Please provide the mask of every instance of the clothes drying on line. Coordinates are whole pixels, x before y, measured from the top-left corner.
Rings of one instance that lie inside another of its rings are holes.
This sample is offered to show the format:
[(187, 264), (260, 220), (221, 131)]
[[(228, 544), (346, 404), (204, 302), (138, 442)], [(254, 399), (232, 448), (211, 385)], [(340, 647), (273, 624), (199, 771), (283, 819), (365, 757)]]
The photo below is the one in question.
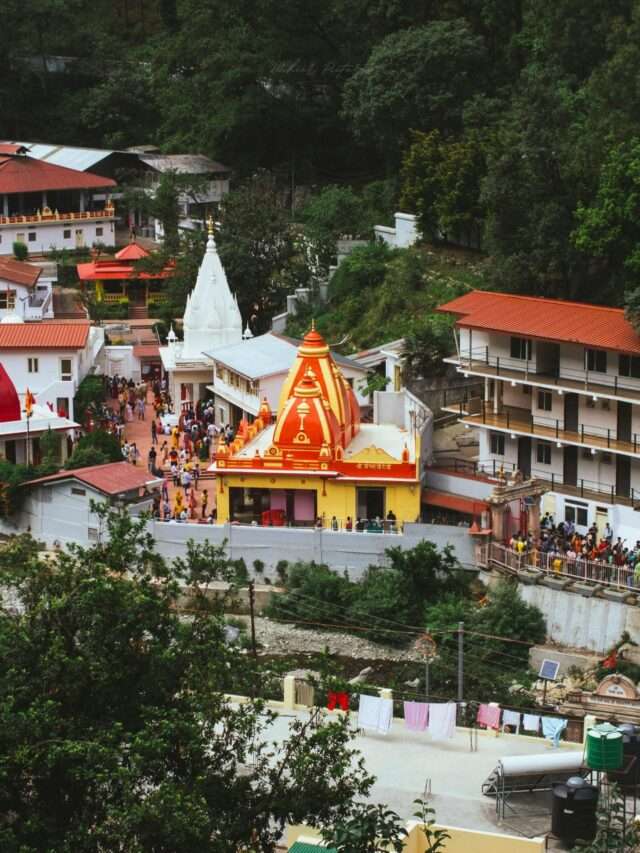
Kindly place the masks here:
[(328, 710), (333, 710), (337, 707), (344, 711), (349, 711), (349, 695), (345, 692), (339, 692), (329, 691), (327, 705)]
[(554, 747), (558, 747), (561, 735), (567, 726), (567, 720), (558, 718), (546, 717), (542, 717), (542, 731), (545, 738), (549, 738), (551, 740)]
[(406, 728), (412, 731), (423, 731), (426, 729), (428, 720), (428, 711), (429, 707), (427, 703), (408, 701), (404, 701), (404, 716)]
[(457, 705), (450, 701), (449, 703), (429, 703), (429, 710), (428, 731), (433, 740), (441, 740), (453, 738), (455, 734), (456, 716)]
[(531, 714), (523, 714), (523, 730), (526, 731), (533, 732), (537, 734), (539, 732), (540, 724), (540, 716)]
[(484, 726), (489, 729), (499, 730), (500, 724), (501, 709), (498, 705), (482, 704), (478, 708), (477, 721), (478, 725)]
[(393, 713), (393, 704), (391, 699), (385, 699), (378, 697), (360, 694), (359, 699), (358, 722), (358, 728), (368, 731), (375, 731), (382, 734), (386, 734), (390, 730)]
[(504, 710), (503, 712), (502, 725), (503, 733), (506, 726), (510, 726), (515, 728), (515, 733), (519, 735), (520, 727), (520, 723), (521, 713), (511, 710)]

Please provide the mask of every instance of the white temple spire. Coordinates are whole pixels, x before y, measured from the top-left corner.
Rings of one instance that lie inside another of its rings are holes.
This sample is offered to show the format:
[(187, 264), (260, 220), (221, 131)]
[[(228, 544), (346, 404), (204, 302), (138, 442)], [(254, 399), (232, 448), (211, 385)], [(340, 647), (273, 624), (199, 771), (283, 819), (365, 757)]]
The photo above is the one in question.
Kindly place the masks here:
[(201, 359), (203, 352), (218, 346), (240, 342), (242, 338), (242, 321), (237, 301), (231, 293), (225, 272), (218, 254), (213, 229), (213, 222), (209, 218), (206, 250), (198, 274), (195, 286), (188, 297), (184, 317), (184, 339), (181, 358)]

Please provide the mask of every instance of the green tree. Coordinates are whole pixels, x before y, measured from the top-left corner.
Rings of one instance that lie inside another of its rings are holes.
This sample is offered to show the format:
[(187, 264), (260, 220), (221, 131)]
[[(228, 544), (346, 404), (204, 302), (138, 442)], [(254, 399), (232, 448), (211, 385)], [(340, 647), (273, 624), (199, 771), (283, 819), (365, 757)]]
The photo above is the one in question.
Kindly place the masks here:
[(460, 140), (445, 140), (437, 129), (428, 134), (416, 132), (412, 133), (412, 143), (403, 161), (401, 207), (417, 214), (421, 234), (425, 239), (438, 240), (442, 237), (464, 239), (468, 244), (479, 247), (483, 225), (484, 211), (480, 200), (481, 182), (486, 170), (483, 149), (476, 133)]
[(579, 204), (576, 211), (578, 225), (572, 236), (576, 247), (598, 261), (625, 285), (638, 282), (640, 275), (640, 226), (637, 221), (640, 211), (640, 137), (635, 137), (611, 148), (602, 167), (597, 194), (590, 205)]
[(465, 20), (461, 19), (433, 21), (421, 27), (413, 27), (391, 34), (374, 48), (366, 64), (355, 72), (344, 87), (344, 109), (357, 134), (377, 139), (391, 161), (397, 161), (397, 150), (405, 145), (409, 130), (440, 130), (449, 134), (460, 130), (463, 103), (480, 89), (485, 65), (485, 51), (482, 39), (474, 33)]
[(77, 468), (90, 465), (121, 461), (123, 458), (119, 440), (115, 435), (100, 428), (96, 428), (80, 437), (76, 443), (73, 451), (66, 464), (66, 468)]
[(0, 698), (0, 809), (7, 818), (0, 827), (1, 849), (31, 853), (47, 849), (85, 853), (125, 849), (134, 851), (249, 849), (273, 850), (285, 824), (305, 822), (328, 827), (345, 819), (355, 800), (367, 794), (372, 782), (351, 746), (347, 722), (294, 721), (281, 743), (266, 745), (265, 728), (273, 718), (259, 699), (236, 707), (224, 699), (237, 675), (256, 665), (233, 644), (224, 643), (224, 622), (207, 608), (198, 606), (187, 621), (177, 615), (180, 588), (173, 570), (151, 549), (142, 521), (105, 511), (106, 537), (93, 548), (75, 547), (44, 561), (29, 536), (14, 539), (0, 551), (0, 576), (3, 588), (18, 606), (0, 611), (0, 672), (3, 688)]
[(289, 214), (272, 175), (261, 173), (228, 194), (224, 201), (221, 229), (217, 237), (220, 255), (232, 290), (236, 294), (244, 321), (249, 321), (254, 332), (268, 330), (273, 314), (282, 307), (287, 291), (283, 278), (283, 274), (294, 254), (294, 247), (289, 225)]
[(24, 242), (20, 241), (14, 241), (12, 245), (12, 249), (13, 253), (15, 259), (19, 261), (25, 261), (28, 256), (28, 250), (27, 246)]

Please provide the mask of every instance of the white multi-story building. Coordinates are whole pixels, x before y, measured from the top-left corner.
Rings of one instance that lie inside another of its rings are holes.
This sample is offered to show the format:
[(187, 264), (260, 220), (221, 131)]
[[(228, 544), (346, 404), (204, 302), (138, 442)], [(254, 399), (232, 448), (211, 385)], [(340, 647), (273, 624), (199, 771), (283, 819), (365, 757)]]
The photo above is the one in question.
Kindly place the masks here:
[(36, 321), (54, 318), (53, 303), (53, 284), (56, 278), (54, 273), (44, 271), (42, 267), (8, 258), (0, 257), (0, 320), (11, 315), (16, 315), (25, 321)]
[(29, 156), (27, 149), (21, 144), (0, 143), (0, 255), (12, 255), (14, 242), (24, 243), (30, 254), (42, 254), (52, 250), (84, 248), (97, 244), (115, 246), (115, 211), (111, 202), (105, 194), (116, 184), (114, 180), (87, 172), (55, 165)]
[(525, 478), (532, 477), (547, 482), (549, 490), (543, 499), (543, 511), (551, 512), (556, 521), (571, 520), (582, 533), (595, 522), (601, 529), (608, 520), (619, 534), (633, 542), (640, 537), (640, 387), (640, 338), (620, 309), (556, 300), (479, 291), (473, 291), (444, 305), (439, 310), (456, 316), (455, 339), (457, 354), (444, 360), (455, 365), (459, 373), (484, 379), (484, 395), (459, 406), (460, 421), (478, 433), (479, 447), (475, 473), (490, 476), (519, 470)]
[(82, 418), (82, 413), (73, 413), (73, 399), (81, 381), (92, 369), (104, 344), (104, 330), (84, 322), (56, 322), (24, 323), (18, 316), (7, 316), (0, 323), (0, 360), (16, 389), (23, 410), (27, 389), (33, 394), (38, 405), (47, 407), (52, 411), (69, 419)]

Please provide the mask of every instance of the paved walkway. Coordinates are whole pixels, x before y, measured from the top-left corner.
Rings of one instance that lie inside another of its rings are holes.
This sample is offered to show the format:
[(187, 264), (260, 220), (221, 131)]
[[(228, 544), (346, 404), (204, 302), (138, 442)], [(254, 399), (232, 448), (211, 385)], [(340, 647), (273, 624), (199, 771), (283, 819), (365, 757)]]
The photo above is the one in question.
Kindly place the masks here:
[[(145, 420), (139, 420), (136, 416), (131, 422), (125, 423), (124, 438), (130, 443), (134, 442), (139, 451), (139, 458), (138, 465), (146, 468), (148, 464), (148, 454), (152, 444), (151, 431), (151, 425), (154, 414), (154, 410), (151, 404), (151, 394), (148, 394), (145, 410)], [(206, 488), (208, 495), (208, 513), (215, 505), (215, 478), (210, 474), (205, 473), (209, 463), (199, 462), (202, 472), (199, 487), (196, 491), (197, 511), (197, 519), (201, 519), (201, 500), (203, 492)], [(168, 462), (163, 468), (168, 485), (170, 505), (173, 511), (176, 491), (183, 491), (180, 487), (174, 487), (170, 474)], [(169, 441), (169, 436), (159, 435), (156, 447), (158, 454), (165, 439)], [(115, 409), (118, 400), (111, 400), (111, 404)], [(161, 461), (159, 454), (156, 464), (160, 467)]]

